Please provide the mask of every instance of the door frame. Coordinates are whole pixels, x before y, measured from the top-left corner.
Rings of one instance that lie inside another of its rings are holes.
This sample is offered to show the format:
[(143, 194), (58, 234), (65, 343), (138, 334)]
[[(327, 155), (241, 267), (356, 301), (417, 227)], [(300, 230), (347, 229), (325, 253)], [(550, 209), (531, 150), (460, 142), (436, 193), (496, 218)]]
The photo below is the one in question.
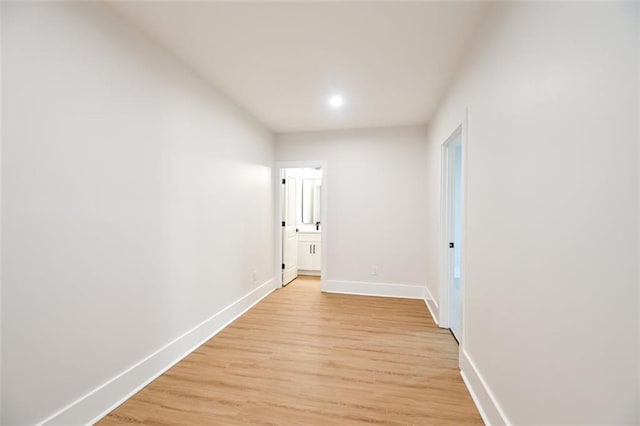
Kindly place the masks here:
[(454, 222), (453, 195), (454, 187), (453, 182), (452, 165), (454, 160), (453, 151), (450, 147), (453, 141), (460, 138), (461, 146), (461, 203), (460, 292), (460, 318), (458, 335), (456, 335), (460, 345), (460, 350), (463, 350), (464, 332), (466, 328), (465, 318), (467, 271), (467, 229), (468, 151), (468, 109), (465, 108), (463, 117), (457, 121), (454, 128), (446, 139), (441, 145), (441, 248), (441, 270), (439, 286), (439, 296), (438, 325), (443, 328), (450, 328), (451, 322), (450, 311), (451, 295), (451, 286), (453, 282), (453, 254), (448, 245), (452, 238)]
[(282, 201), (281, 179), (282, 169), (291, 168), (321, 168), (322, 172), (321, 213), (321, 278), (321, 288), (324, 292), (326, 279), (328, 275), (328, 262), (327, 255), (328, 251), (327, 236), (327, 199), (328, 201), (327, 179), (328, 173), (327, 162), (323, 160), (301, 160), (297, 161), (277, 161), (273, 175), (277, 177), (274, 181), (275, 207), (275, 221), (274, 225), (275, 247), (275, 263), (274, 267), (276, 288), (282, 288), (282, 228), (281, 224), (282, 210)]

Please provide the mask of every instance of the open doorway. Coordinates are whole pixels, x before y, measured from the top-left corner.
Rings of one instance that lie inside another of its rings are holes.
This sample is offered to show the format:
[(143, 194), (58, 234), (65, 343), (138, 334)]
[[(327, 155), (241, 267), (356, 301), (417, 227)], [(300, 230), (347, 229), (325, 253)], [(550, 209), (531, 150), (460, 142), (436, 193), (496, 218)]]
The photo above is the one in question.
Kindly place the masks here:
[(282, 167), (280, 171), (281, 188), (280, 192), (280, 226), (282, 286), (286, 286), (300, 276), (321, 278), (323, 270), (323, 219), (323, 171), (321, 167)]
[(463, 147), (462, 126), (459, 126), (443, 145), (442, 153), (443, 159), (443, 239), (444, 281), (445, 291), (448, 296), (446, 306), (446, 321), (443, 321), (457, 341), (461, 341), (462, 294), (461, 290), (462, 276), (462, 248), (463, 240), (462, 236), (463, 214)]

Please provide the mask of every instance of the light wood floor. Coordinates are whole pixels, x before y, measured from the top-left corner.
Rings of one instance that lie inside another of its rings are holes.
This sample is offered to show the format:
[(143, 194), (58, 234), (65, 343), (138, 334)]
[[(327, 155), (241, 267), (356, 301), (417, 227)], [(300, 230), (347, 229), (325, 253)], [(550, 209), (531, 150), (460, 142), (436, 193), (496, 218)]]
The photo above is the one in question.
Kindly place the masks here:
[(457, 345), (447, 331), (436, 327), (422, 301), (412, 300), (325, 294), (321, 293), (319, 279), (300, 277), (286, 287), (273, 293), (240, 318), (103, 419), (101, 425), (128, 424), (206, 425), (269, 424), (296, 425), (373, 424), (483, 424), (461, 379), (457, 365)]

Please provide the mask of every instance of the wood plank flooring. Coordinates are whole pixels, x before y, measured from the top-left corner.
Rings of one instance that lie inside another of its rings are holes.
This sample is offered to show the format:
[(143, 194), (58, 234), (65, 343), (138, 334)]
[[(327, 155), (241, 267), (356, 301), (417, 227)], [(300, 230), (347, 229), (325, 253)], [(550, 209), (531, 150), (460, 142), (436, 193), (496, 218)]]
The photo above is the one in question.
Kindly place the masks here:
[(413, 300), (326, 294), (321, 293), (319, 279), (300, 277), (284, 288), (273, 293), (228, 327), (104, 418), (99, 424), (228, 425), (264, 424), (298, 425), (369, 424), (408, 425), (483, 424), (460, 375), (457, 365), (457, 346), (448, 331), (437, 328), (422, 301)]

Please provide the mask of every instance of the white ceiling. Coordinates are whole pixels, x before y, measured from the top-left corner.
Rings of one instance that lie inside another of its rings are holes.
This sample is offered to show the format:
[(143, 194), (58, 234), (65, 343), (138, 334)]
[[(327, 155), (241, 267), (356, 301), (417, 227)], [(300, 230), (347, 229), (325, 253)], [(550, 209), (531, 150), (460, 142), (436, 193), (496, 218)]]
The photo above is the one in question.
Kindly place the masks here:
[[(470, 44), (475, 28), (486, 6), (480, 2), (212, 2), (155, 2), (114, 2), (114, 7), (129, 20), (141, 28), (207, 79), (226, 95), (275, 132), (288, 132), (424, 124), (431, 118), (439, 101), (452, 81), (453, 75)], [(341, 93), (346, 103), (338, 110), (328, 109), (327, 100), (332, 93)]]

